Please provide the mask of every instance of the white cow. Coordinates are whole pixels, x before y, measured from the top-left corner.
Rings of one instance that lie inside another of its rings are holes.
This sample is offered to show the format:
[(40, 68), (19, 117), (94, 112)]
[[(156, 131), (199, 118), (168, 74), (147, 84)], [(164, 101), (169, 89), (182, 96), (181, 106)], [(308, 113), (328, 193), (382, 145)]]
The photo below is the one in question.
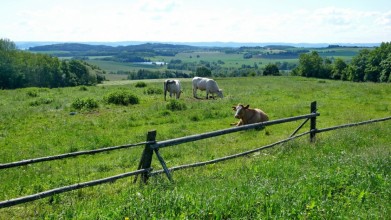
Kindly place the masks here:
[(166, 98), (167, 90), (170, 94), (170, 97), (172, 97), (172, 94), (175, 94), (177, 100), (178, 99), (180, 98), (180, 94), (182, 93), (181, 89), (181, 85), (179, 80), (168, 80), (168, 79), (164, 81), (164, 100), (166, 100)]
[(220, 98), (223, 98), (223, 94), (221, 88), (220, 90), (217, 84), (213, 79), (199, 77), (195, 77), (192, 79), (193, 91), (193, 95), (196, 99), (197, 97), (197, 93), (196, 95), (197, 89), (198, 89), (202, 91), (206, 90), (206, 98), (207, 100), (210, 92), (212, 94), (212, 98), (214, 98), (213, 94), (217, 94)]

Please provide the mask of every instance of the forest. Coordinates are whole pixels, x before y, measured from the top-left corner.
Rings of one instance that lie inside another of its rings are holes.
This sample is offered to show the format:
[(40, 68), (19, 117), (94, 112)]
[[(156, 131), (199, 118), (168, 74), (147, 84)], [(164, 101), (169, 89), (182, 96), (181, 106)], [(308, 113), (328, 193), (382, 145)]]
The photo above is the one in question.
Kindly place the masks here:
[(45, 87), (52, 88), (85, 85), (94, 85), (101, 82), (105, 79), (104, 72), (97, 67), (81, 61), (73, 59), (71, 60), (60, 60), (59, 58), (43, 54), (39, 54), (23, 51), (17, 49), (14, 42), (6, 39), (0, 39), (0, 89), (11, 89), (29, 87)]
[(350, 63), (347, 63), (340, 58), (336, 58), (333, 63), (330, 58), (322, 58), (315, 50), (309, 53), (301, 54), (299, 58), (299, 64), (297, 68), (293, 69), (292, 74), (300, 76), (330, 79), (354, 81), (355, 82), (390, 82), (391, 64), (391, 42), (384, 42), (373, 50), (365, 49), (360, 50), (358, 54), (354, 56)]

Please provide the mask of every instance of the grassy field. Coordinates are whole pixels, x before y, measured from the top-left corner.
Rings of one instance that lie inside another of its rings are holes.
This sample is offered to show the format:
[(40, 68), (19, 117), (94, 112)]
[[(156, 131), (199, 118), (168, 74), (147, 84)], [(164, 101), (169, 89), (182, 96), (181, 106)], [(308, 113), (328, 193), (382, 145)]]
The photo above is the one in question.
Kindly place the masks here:
[[(173, 172), (174, 183), (170, 183), (164, 175), (152, 177), (147, 185), (133, 184), (133, 178), (122, 179), (113, 183), (82, 189), (11, 207), (0, 209), (0, 219), (123, 219), (127, 216), (131, 219), (323, 219), (386, 219), (391, 215), (391, 187), (390, 180), (391, 166), (390, 121), (318, 134), (315, 143), (310, 143), (306, 137), (248, 156), (208, 166)], [(193, 99), (191, 88), (191, 79), (182, 79), (184, 93), (179, 102), (187, 108), (179, 111), (170, 111), (160, 92), (163, 80), (142, 81), (148, 86), (141, 88), (135, 87), (137, 81), (111, 81), (95, 87), (80, 87), (56, 89), (32, 88), (0, 91), (0, 164), (32, 158), (145, 141), (147, 132), (156, 129), (158, 141), (227, 128), (235, 121), (231, 107), (240, 103), (263, 109), (272, 120), (306, 114), (312, 101), (317, 101), (319, 116), (316, 127), (323, 128), (343, 124), (391, 116), (391, 88), (389, 84), (360, 83), (311, 79), (296, 77), (251, 77), (245, 78), (217, 78), (217, 83), (224, 91), (224, 98), (215, 100)], [(141, 147), (57, 161), (39, 163), (17, 168), (0, 170), (0, 201), (40, 192), (49, 189), (110, 176), (136, 170), (142, 151)], [(287, 138), (302, 122), (298, 121), (269, 127), (259, 131), (246, 131), (162, 149), (161, 153), (168, 167), (209, 160), (249, 150)], [(121, 106), (105, 103), (104, 97), (117, 90), (130, 91), (139, 97), (140, 103), (135, 105)], [(92, 110), (76, 110), (71, 105), (78, 99), (90, 98), (96, 100), (100, 107)], [(156, 170), (162, 169), (158, 161), (154, 156), (152, 167)], [(310, 125), (305, 125), (302, 131), (308, 131)], [(205, 93), (198, 92), (200, 97), (204, 97)], [(153, 95), (147, 91), (157, 91)]]

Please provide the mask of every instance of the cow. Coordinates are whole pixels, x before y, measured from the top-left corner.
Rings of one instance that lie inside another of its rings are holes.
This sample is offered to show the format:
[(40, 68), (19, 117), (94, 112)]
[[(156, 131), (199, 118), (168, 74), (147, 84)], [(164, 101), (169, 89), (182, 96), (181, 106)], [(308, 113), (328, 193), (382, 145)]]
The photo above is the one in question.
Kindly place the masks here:
[(182, 92), (181, 87), (180, 81), (178, 80), (170, 80), (168, 79), (164, 81), (164, 99), (166, 102), (166, 97), (167, 91), (169, 92), (170, 96), (171, 98), (173, 93), (174, 94), (175, 94), (176, 99), (179, 99)]
[(233, 106), (232, 108), (235, 112), (235, 116), (233, 117), (240, 119), (238, 123), (233, 123), (230, 125), (234, 125), (238, 126), (256, 123), (268, 121), (269, 119), (266, 113), (265, 113), (260, 109), (253, 109), (249, 108), (249, 105), (245, 106), (244, 106), (240, 104), (236, 106)]
[(197, 93), (196, 95), (197, 89), (198, 89), (202, 91), (206, 90), (206, 99), (210, 98), (209, 97), (209, 93), (212, 94), (212, 98), (214, 99), (213, 93), (214, 94), (218, 94), (216, 95), (223, 99), (223, 94), (221, 88), (220, 90), (217, 84), (213, 79), (198, 77), (194, 77), (192, 80), (193, 90), (193, 94), (194, 98), (197, 98)]

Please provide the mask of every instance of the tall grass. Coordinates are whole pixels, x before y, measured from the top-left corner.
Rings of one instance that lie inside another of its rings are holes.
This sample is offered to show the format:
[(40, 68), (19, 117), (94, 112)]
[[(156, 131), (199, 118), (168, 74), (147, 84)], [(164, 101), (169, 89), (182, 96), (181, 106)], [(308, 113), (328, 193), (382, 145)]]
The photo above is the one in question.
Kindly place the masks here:
[[(133, 184), (133, 178), (120, 180), (113, 183), (87, 188), (8, 208), (0, 209), (0, 219), (39, 218), (58, 219), (62, 218), (95, 219), (151, 218), (164, 219), (216, 219), (315, 218), (328, 219), (343, 218), (384, 219), (390, 216), (390, 150), (389, 135), (391, 131), (390, 121), (318, 134), (316, 142), (311, 144), (306, 137), (245, 157), (203, 167), (173, 172), (174, 183), (170, 183), (165, 176), (151, 177), (149, 185)], [(317, 100), (319, 114), (317, 127), (322, 128), (342, 124), (389, 116), (391, 107), (390, 86), (386, 84), (356, 83), (289, 77), (261, 77), (257, 78), (225, 78), (216, 80), (224, 92), (224, 99), (208, 100), (192, 98), (191, 80), (182, 80), (184, 92), (179, 101), (164, 101), (163, 94), (145, 93), (146, 88), (155, 90), (162, 89), (162, 80), (145, 81), (148, 87), (136, 88), (135, 82), (125, 81), (120, 83), (86, 88), (0, 90), (0, 162), (4, 163), (31, 158), (145, 141), (147, 131), (157, 129), (157, 140), (162, 140), (227, 128), (235, 121), (231, 107), (240, 103), (263, 109), (272, 120), (309, 113), (310, 102)], [(141, 154), (142, 148), (137, 148), (30, 165), (0, 171), (0, 200), (5, 200), (79, 182), (102, 178), (137, 169)], [(299, 126), (301, 121), (267, 127), (260, 131), (246, 131), (162, 149), (161, 153), (168, 167), (209, 160), (262, 146), (286, 138)], [(139, 98), (139, 104), (124, 106), (105, 103), (104, 97), (118, 90), (128, 90)], [(76, 100), (94, 99), (99, 105), (91, 111), (72, 109), (72, 103)], [(180, 110), (172, 110), (166, 106), (171, 103), (187, 106)], [(159, 162), (154, 158), (152, 168), (161, 169)], [(36, 101), (50, 97), (51, 102)], [(307, 124), (303, 129), (309, 129)]]

